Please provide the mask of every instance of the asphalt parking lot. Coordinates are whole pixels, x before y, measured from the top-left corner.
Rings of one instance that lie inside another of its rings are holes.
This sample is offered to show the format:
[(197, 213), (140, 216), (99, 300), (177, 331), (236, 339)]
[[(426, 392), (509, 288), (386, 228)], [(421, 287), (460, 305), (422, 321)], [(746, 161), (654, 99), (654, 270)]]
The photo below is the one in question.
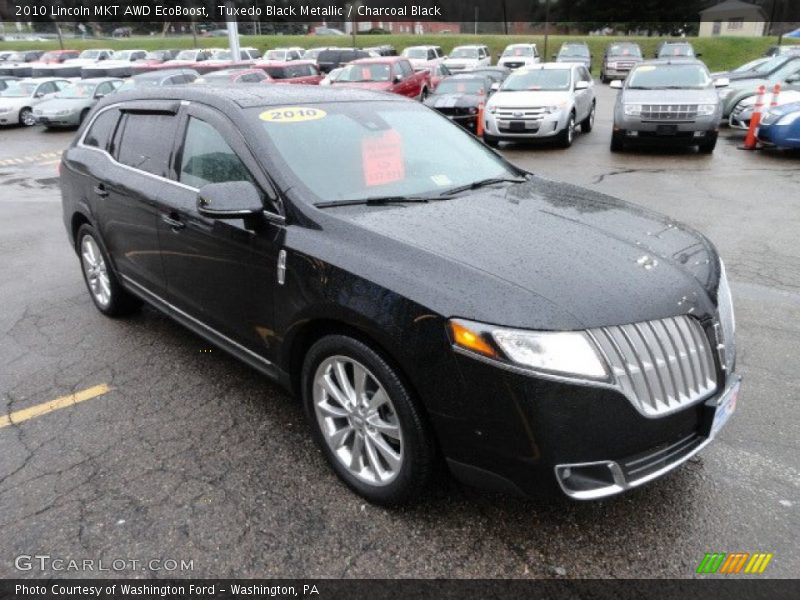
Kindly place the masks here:
[[(140, 576), (311, 577), (691, 577), (706, 552), (769, 552), (775, 555), (764, 577), (796, 577), (800, 569), (800, 441), (800, 155), (777, 152), (748, 153), (737, 149), (742, 135), (726, 131), (712, 157), (685, 150), (609, 153), (613, 90), (598, 85), (598, 119), (593, 133), (579, 136), (569, 151), (543, 146), (503, 146), (500, 150), (514, 162), (550, 178), (577, 183), (668, 214), (710, 236), (726, 261), (737, 311), (739, 370), (745, 381), (737, 412), (715, 443), (670, 476), (621, 497), (593, 503), (519, 498), (479, 492), (442, 477), (428, 496), (409, 508), (391, 511), (368, 505), (340, 484), (312, 443), (299, 404), (273, 384), (150, 308), (127, 320), (108, 320), (93, 308), (62, 224), (56, 161), (73, 134), (13, 128), (0, 130), (0, 395), (0, 577), (56, 575), (53, 569), (17, 571), (14, 558), (23, 555), (129, 562), (119, 574)], [(2, 416), (86, 390), (91, 399), (10, 426)], [(171, 571), (172, 561), (191, 561), (192, 570)], [(158, 559), (160, 571), (140, 566)]]

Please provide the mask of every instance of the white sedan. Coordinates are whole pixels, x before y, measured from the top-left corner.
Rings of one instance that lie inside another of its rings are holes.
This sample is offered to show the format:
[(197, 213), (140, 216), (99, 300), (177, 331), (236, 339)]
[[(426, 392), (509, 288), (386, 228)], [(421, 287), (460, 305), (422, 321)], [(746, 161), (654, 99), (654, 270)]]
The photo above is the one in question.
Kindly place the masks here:
[(15, 125), (32, 126), (36, 124), (36, 118), (33, 113), (33, 108), (40, 103), (45, 101), (70, 84), (69, 80), (56, 78), (43, 78), (35, 79), (31, 78), (18, 81), (10, 81), (7, 88), (0, 93), (0, 125)]

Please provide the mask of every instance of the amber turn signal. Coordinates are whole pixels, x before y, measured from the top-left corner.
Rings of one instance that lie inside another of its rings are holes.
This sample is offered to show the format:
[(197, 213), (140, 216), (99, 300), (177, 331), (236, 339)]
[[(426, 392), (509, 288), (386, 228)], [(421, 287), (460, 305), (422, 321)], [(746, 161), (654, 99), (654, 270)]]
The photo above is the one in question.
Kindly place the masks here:
[(491, 357), (496, 357), (497, 353), (478, 333), (474, 332), (458, 322), (450, 320), (449, 324), (452, 334), (454, 342), (457, 346)]

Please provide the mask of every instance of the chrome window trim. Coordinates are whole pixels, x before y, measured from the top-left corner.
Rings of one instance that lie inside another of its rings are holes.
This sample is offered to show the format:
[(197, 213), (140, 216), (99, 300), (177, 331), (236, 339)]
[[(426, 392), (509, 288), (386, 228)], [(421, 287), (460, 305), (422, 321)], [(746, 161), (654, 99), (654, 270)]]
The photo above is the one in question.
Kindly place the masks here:
[(126, 275), (121, 274), (122, 279), (128, 284), (132, 285), (141, 292), (154, 299), (170, 310), (191, 321), (226, 343), (249, 355), (265, 365), (273, 367), (276, 366), (272, 362), (235, 341), (170, 303), (144, 286), (136, 282)]
[[(85, 138), (99, 116), (108, 110), (124, 106), (124, 103), (115, 103), (107, 106), (96, 112), (82, 133), (76, 145), (82, 149), (94, 151), (105, 155), (114, 165), (133, 172), (195, 192), (199, 192), (199, 188), (192, 186), (161, 176), (123, 164), (116, 160), (107, 150), (84, 144)], [(277, 213), (263, 209), (264, 216), (273, 222), (280, 224), (285, 224), (285, 217)], [(185, 106), (190, 103), (187, 101), (181, 101), (181, 105)]]

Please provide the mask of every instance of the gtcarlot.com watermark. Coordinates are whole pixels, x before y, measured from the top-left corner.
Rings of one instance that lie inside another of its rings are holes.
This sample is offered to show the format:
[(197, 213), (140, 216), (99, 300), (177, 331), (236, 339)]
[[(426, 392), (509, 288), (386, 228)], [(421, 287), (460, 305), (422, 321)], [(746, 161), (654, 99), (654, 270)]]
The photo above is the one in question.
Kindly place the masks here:
[(35, 555), (20, 555), (15, 558), (14, 565), (16, 570), (25, 572), (29, 571), (56, 572), (115, 572), (138, 571), (165, 572), (190, 572), (194, 570), (194, 560), (164, 558), (150, 559), (138, 559), (124, 558), (104, 559), (70, 558), (53, 556), (46, 554), (37, 554)]

